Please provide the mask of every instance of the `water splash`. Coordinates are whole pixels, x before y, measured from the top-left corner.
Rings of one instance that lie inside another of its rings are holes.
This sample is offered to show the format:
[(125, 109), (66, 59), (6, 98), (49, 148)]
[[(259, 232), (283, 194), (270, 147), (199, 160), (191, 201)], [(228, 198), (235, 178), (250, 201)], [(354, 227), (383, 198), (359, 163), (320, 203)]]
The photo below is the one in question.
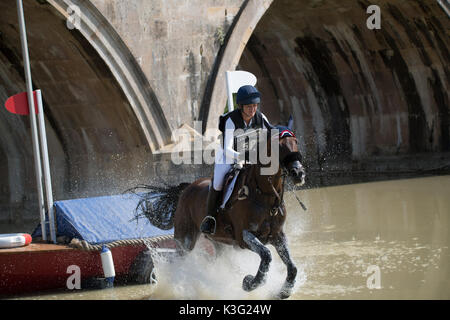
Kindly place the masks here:
[[(237, 249), (230, 246), (225, 247), (219, 256), (212, 256), (205, 251), (201, 244), (197, 244), (196, 248), (186, 256), (169, 261), (162, 259), (155, 261), (157, 272), (158, 284), (150, 299), (206, 299), (223, 300), (274, 299), (280, 290), (286, 276), (286, 268), (273, 248), (269, 247), (273, 257), (266, 284), (252, 292), (247, 292), (242, 289), (242, 281), (246, 274), (256, 274), (260, 261), (258, 255), (248, 250)], [(307, 279), (303, 271), (299, 268), (294, 292), (298, 290)]]

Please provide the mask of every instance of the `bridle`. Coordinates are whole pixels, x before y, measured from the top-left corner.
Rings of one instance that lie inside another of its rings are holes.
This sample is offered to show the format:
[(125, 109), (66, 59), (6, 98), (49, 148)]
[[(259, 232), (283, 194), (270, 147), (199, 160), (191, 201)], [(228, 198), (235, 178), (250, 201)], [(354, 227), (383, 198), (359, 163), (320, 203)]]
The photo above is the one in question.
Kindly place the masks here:
[[(282, 169), (281, 177), (282, 181), (281, 188), (281, 192), (277, 191), (273, 183), (273, 176), (268, 176), (267, 181), (271, 188), (271, 191), (267, 192), (263, 192), (258, 184), (258, 180), (256, 180), (256, 187), (255, 189), (257, 194), (264, 197), (274, 197), (274, 202), (270, 210), (270, 216), (276, 216), (279, 211), (281, 215), (284, 216), (283, 203), (284, 205), (284, 197), (285, 181), (288, 174), (287, 165), (288, 164), (296, 160), (301, 161), (301, 157), (300, 152), (290, 152), (284, 156), (281, 162), (283, 164)], [(256, 204), (260, 206), (265, 206), (251, 194), (249, 189), (245, 184), (238, 192), (239, 195), (244, 187), (246, 192), (245, 197), (239, 196), (238, 200), (248, 199)], [(280, 140), (287, 137), (295, 137), (295, 143), (297, 143), (297, 139), (292, 131), (286, 129), (282, 131), (279, 135)]]

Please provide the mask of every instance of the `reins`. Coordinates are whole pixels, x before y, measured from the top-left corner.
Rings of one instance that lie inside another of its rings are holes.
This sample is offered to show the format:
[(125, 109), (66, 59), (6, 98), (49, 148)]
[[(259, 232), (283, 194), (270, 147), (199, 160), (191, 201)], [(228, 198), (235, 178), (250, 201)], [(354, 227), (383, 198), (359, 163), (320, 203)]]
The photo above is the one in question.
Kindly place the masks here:
[(278, 212), (278, 210), (283, 217), (284, 215), (284, 211), (283, 213), (282, 205), (284, 204), (283, 199), (284, 195), (285, 179), (287, 175), (287, 173), (283, 168), (282, 178), (281, 197), (278, 193), (275, 187), (271, 184), (272, 189), (278, 200), (278, 205), (275, 201), (274, 205), (271, 210), (271, 215), (275, 215), (276, 216)]
[[(267, 180), (271, 188), (271, 192), (263, 192), (258, 184), (258, 179), (255, 179), (255, 190), (258, 195), (265, 197), (274, 197), (274, 201), (270, 209), (270, 216), (276, 216), (279, 211), (281, 215), (284, 216), (283, 203), (284, 205), (284, 192), (286, 177), (288, 173), (286, 169), (282, 167), (281, 180), (282, 178), (281, 192), (278, 192), (273, 184), (272, 180), (273, 176), (269, 176)], [(251, 201), (257, 205), (261, 207), (265, 207), (268, 205), (263, 201), (259, 201), (253, 194), (255, 193), (247, 185), (249, 174), (247, 174), (244, 183), (242, 187), (237, 191), (238, 195), (232, 202), (229, 207), (231, 208), (235, 202), (242, 200), (247, 199)], [(297, 152), (289, 152), (284, 158), (282, 162), (283, 163), (289, 162), (297, 160), (301, 161), (301, 155)], [(290, 136), (296, 139), (294, 134), (289, 130), (284, 130), (280, 136), (280, 138), (284, 138), (286, 136)], [(273, 201), (269, 201), (269, 205), (270, 203)]]
[[(267, 180), (271, 187), (271, 192), (263, 192), (258, 184), (257, 179), (255, 182), (256, 186), (255, 190), (258, 195), (265, 197), (274, 197), (274, 202), (270, 210), (270, 216), (276, 216), (280, 212), (283, 217), (284, 213), (282, 209), (284, 194), (285, 180), (287, 173), (283, 168), (283, 172), (281, 176), (282, 180), (282, 185), (280, 194), (273, 185), (272, 178), (274, 176), (270, 176)], [(261, 207), (266, 207), (267, 203), (258, 200), (257, 197), (253, 196), (253, 192), (245, 185), (241, 188), (247, 187), (248, 194), (246, 194), (246, 198)], [(235, 201), (244, 200), (241, 198)], [(269, 205), (271, 202), (269, 200)]]

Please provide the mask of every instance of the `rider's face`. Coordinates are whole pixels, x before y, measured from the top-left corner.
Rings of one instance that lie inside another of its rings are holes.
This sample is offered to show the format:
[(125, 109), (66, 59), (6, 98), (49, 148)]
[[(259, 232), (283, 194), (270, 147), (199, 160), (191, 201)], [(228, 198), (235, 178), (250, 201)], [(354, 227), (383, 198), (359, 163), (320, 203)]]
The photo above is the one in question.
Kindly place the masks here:
[(243, 105), (242, 107), (242, 111), (244, 118), (248, 119), (249, 121), (255, 115), (258, 105), (259, 104), (250, 104), (246, 105)]

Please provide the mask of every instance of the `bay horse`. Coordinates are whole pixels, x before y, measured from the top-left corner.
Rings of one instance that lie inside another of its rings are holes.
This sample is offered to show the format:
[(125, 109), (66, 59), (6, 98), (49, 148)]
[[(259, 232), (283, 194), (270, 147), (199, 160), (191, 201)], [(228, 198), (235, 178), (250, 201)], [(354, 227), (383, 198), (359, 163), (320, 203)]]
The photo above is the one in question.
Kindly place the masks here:
[[(272, 259), (271, 253), (266, 244), (272, 244), (283, 262), (287, 267), (287, 277), (278, 297), (284, 299), (290, 296), (295, 283), (297, 269), (290, 256), (286, 236), (283, 229), (287, 213), (283, 199), (284, 189), (284, 182), (287, 175), (291, 176), (296, 184), (303, 184), (305, 180), (305, 173), (301, 163), (301, 155), (298, 149), (297, 140), (293, 132), (288, 127), (277, 127), (283, 131), (276, 136), (279, 144), (279, 160), (278, 171), (271, 175), (262, 175), (260, 169), (265, 166), (258, 162), (253, 164), (245, 164), (238, 175), (233, 192), (227, 205), (216, 217), (216, 231), (214, 235), (205, 235), (213, 242), (238, 246), (244, 249), (248, 249), (258, 254), (261, 260), (256, 275), (247, 275), (243, 280), (243, 290), (248, 291), (253, 290), (265, 283), (268, 270)], [(168, 230), (174, 227), (174, 237), (178, 251), (182, 254), (193, 250), (201, 234), (200, 225), (207, 213), (206, 206), (208, 189), (212, 184), (211, 178), (202, 178), (192, 183), (166, 188), (146, 187), (162, 194), (157, 203), (151, 203), (144, 197), (137, 206), (136, 216), (146, 216), (152, 224), (162, 229)], [(274, 137), (268, 136), (267, 140), (268, 150)]]

